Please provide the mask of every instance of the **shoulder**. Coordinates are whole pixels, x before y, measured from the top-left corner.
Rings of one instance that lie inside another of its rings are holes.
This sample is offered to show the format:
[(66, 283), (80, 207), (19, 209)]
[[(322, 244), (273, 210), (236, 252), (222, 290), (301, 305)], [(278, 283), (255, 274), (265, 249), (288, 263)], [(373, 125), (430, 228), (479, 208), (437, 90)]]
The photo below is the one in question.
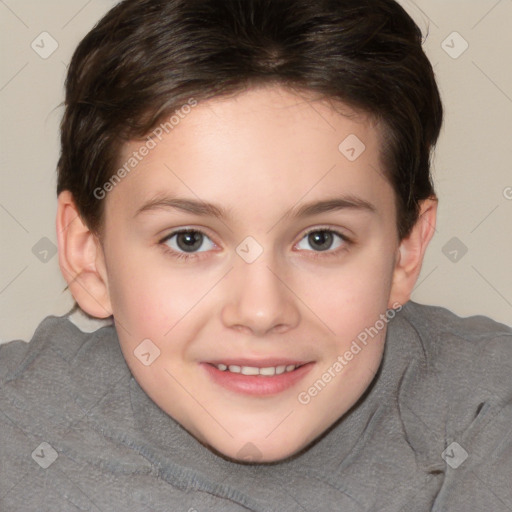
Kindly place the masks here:
[(403, 318), (415, 330), (430, 363), (436, 366), (439, 370), (449, 367), (453, 371), (463, 371), (466, 375), (475, 372), (474, 378), (479, 380), (487, 378), (499, 382), (498, 376), (510, 375), (512, 360), (512, 327), (503, 324), (483, 315), (476, 315), (468, 317), (462, 317), (443, 307), (426, 305), (409, 301), (402, 309)]
[(16, 377), (28, 365), (42, 353), (55, 349), (56, 342), (64, 336), (72, 338), (76, 336), (70, 336), (69, 327), (73, 325), (64, 317), (48, 316), (39, 324), (30, 341), (25, 341), (20, 339), (7, 342), (0, 345), (0, 383), (4, 383)]
[[(405, 429), (418, 446), (430, 445), (424, 449), (429, 455), (429, 462), (445, 472), (443, 489), (439, 496), (439, 510), (466, 510), (470, 503), (464, 508), (456, 507), (465, 491), (475, 498), (474, 491), (480, 484), (474, 475), (478, 473), (484, 480), (493, 478), (501, 492), (510, 494), (510, 484), (505, 476), (499, 482), (493, 476), (497, 468), (509, 475), (512, 467), (512, 439), (509, 434), (512, 416), (512, 328), (482, 315), (461, 317), (443, 307), (424, 305), (409, 301), (397, 314), (403, 343), (400, 348), (410, 352), (406, 377), (401, 382), (406, 384), (399, 400)], [(410, 425), (418, 418), (422, 420), (423, 429), (418, 436), (412, 437)], [(414, 418), (407, 421), (409, 411), (414, 411)], [(486, 510), (478, 505), (471, 510)]]
[[(448, 438), (463, 440), (469, 444), (478, 444), (489, 448), (496, 443), (496, 439), (507, 435), (512, 417), (512, 328), (482, 315), (461, 317), (443, 307), (423, 305), (409, 301), (401, 312), (401, 317), (413, 331), (416, 342), (420, 344), (423, 352), (421, 360), (422, 376), (416, 384), (424, 391), (423, 402), (427, 408), (437, 407), (443, 409), (444, 425)], [(426, 381), (429, 385), (421, 388)]]
[(59, 407), (59, 397), (65, 399), (89, 396), (92, 399), (99, 386), (108, 385), (107, 381), (115, 376), (127, 373), (114, 326), (109, 324), (92, 331), (87, 331), (69, 315), (58, 317), (48, 315), (37, 327), (30, 341), (14, 340), (0, 346), (0, 408), (2, 403), (19, 403), (20, 407), (27, 410), (36, 403), (38, 407), (49, 406), (50, 400), (55, 407)]
[[(482, 315), (461, 317), (445, 308), (408, 302), (403, 308), (401, 316), (407, 326), (416, 333), (412, 336), (423, 348), (423, 381), (430, 384), (419, 401), (428, 412), (422, 417), (429, 428), (424, 432), (427, 438), (442, 439), (442, 446), (433, 453), (432, 459), (444, 473), (443, 483), (435, 502), (434, 510), (502, 510), (503, 499), (512, 499), (510, 483), (510, 473), (512, 469), (512, 438), (509, 433), (512, 419), (512, 328)], [(415, 393), (410, 403), (411, 408), (418, 397)], [(439, 415), (431, 415), (432, 410), (440, 411)]]
[(403, 307), (403, 315), (411, 324), (424, 331), (425, 328), (432, 329), (437, 333), (453, 334), (458, 335), (461, 333), (465, 334), (469, 340), (475, 340), (486, 338), (494, 333), (512, 336), (512, 327), (496, 321), (486, 316), (480, 315), (476, 315), (465, 317), (459, 316), (445, 307), (421, 304), (413, 301), (409, 301)]
[(402, 308), (403, 317), (416, 333), (431, 371), (454, 392), (475, 394), (475, 390), (487, 391), (496, 400), (508, 401), (512, 399), (512, 382), (510, 378), (512, 367), (512, 327), (505, 325), (485, 316), (479, 315), (462, 318), (444, 307), (424, 305), (410, 301)]
[[(43, 442), (49, 444), (58, 453), (70, 453), (74, 450), (88, 457), (94, 446), (109, 443), (85, 423), (88, 411), (116, 388), (116, 397), (123, 388), (121, 378), (129, 379), (129, 372), (124, 363), (113, 325), (104, 327), (92, 332), (84, 332), (66, 317), (48, 316), (40, 323), (30, 341), (15, 340), (0, 346), (0, 460), (9, 462), (0, 466), (0, 497), (22, 479), (28, 482), (33, 474), (37, 479), (37, 461), (31, 453)], [(77, 426), (84, 437), (79, 441), (73, 426)]]
[(34, 366), (35, 361), (49, 358), (58, 359), (62, 361), (70, 361), (80, 349), (95, 333), (88, 333), (84, 332), (71, 322), (68, 316), (48, 316), (39, 324), (30, 341), (14, 340), (0, 345), (0, 383), (3, 384), (16, 378), (29, 370)]

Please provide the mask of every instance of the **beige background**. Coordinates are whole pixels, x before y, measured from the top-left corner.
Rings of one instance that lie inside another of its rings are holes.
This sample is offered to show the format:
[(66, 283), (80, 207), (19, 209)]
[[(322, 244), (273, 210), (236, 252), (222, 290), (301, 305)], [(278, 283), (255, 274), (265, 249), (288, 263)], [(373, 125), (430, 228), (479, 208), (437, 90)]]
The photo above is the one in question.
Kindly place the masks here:
[[(434, 176), (440, 203), (437, 232), (430, 246), (413, 297), (417, 302), (442, 305), (462, 316), (484, 314), (504, 323), (512, 324), (512, 34), (512, 0), (401, 0), (402, 4), (428, 34), (425, 48), (435, 68), (445, 107), (445, 123), (434, 161)], [(111, 0), (44, 0), (0, 0), (0, 20), (1, 64), (0, 68), (1, 150), (0, 220), (1, 238), (0, 282), (0, 342), (18, 338), (29, 339), (39, 322), (47, 315), (66, 313), (72, 304), (53, 252), (56, 242), (54, 219), (56, 211), (55, 170), (58, 157), (58, 126), (62, 112), (63, 86), (67, 64), (77, 43), (115, 2)], [(44, 59), (31, 47), (32, 41), (40, 54), (52, 49), (50, 35), (59, 47)]]

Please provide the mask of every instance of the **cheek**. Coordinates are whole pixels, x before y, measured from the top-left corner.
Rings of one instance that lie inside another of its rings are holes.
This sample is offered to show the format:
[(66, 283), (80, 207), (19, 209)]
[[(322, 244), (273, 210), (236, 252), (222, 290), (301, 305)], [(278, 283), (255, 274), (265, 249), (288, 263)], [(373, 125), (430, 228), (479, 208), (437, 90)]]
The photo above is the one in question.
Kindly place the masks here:
[(353, 254), (350, 260), (336, 270), (320, 274), (314, 275), (303, 281), (302, 288), (307, 294), (307, 303), (337, 336), (346, 340), (358, 334), (364, 328), (374, 324), (379, 315), (386, 312), (392, 280), (393, 259), (391, 254), (383, 246), (365, 249), (358, 254)]
[(109, 291), (114, 317), (116, 321), (126, 326), (126, 330), (135, 335), (147, 335), (144, 331), (156, 321), (161, 315), (164, 305), (169, 304), (169, 297), (172, 284), (166, 284), (161, 280), (154, 261), (150, 261), (142, 252), (138, 251), (122, 240), (117, 240), (112, 243), (113, 250), (109, 253), (107, 262), (108, 270)]
[(135, 338), (153, 337), (157, 339), (163, 336), (187, 315), (198, 301), (203, 293), (206, 285), (200, 273), (191, 273), (166, 265), (166, 260), (159, 255), (148, 255), (146, 250), (139, 253), (132, 251), (129, 257), (111, 259), (123, 262), (119, 265), (115, 266), (110, 265), (109, 274), (109, 289), (114, 317), (117, 321), (126, 326), (126, 330)]

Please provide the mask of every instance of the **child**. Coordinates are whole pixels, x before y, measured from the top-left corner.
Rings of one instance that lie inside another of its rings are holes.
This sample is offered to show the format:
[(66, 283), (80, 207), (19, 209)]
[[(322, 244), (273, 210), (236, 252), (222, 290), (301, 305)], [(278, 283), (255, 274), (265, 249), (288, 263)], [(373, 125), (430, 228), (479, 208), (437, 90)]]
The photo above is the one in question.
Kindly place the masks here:
[(429, 171), (430, 156), (442, 124), (442, 108), (431, 65), (422, 50), (420, 29), (394, 0), (126, 0), (113, 8), (81, 42), (69, 66), (59, 165), (57, 226), (60, 267), (78, 306), (89, 316), (114, 322), (92, 333), (81, 332), (66, 316), (45, 318), (28, 345), (18, 340), (0, 347), (0, 510), (188, 511), (511, 511), (512, 436), (512, 329), (482, 316), (463, 319), (442, 308), (416, 304), (409, 299), (435, 226), (437, 202)]

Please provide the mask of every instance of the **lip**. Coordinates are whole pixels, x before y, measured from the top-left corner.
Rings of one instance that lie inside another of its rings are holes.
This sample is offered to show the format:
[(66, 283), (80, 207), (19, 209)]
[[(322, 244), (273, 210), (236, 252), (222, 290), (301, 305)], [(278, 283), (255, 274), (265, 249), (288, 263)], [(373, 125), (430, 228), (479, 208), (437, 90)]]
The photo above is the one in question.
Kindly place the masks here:
[[(288, 359), (263, 359), (259, 360), (237, 359), (227, 359), (218, 362), (200, 363), (200, 366), (204, 369), (211, 380), (218, 385), (224, 388), (237, 393), (254, 396), (266, 396), (278, 394), (294, 386), (306, 376), (311, 370), (315, 363), (311, 362), (303, 363)], [(213, 365), (222, 363), (228, 365), (232, 364), (242, 366), (265, 367), (289, 364), (300, 364), (303, 365), (290, 372), (272, 376), (249, 376), (220, 370)]]
[(258, 359), (238, 358), (228, 358), (216, 360), (210, 360), (206, 363), (217, 365), (220, 364), (224, 364), (228, 366), (233, 365), (253, 367), (261, 368), (278, 366), (283, 365), (291, 365), (302, 366), (310, 361), (300, 361), (295, 359), (283, 358), (275, 358), (262, 358)]

